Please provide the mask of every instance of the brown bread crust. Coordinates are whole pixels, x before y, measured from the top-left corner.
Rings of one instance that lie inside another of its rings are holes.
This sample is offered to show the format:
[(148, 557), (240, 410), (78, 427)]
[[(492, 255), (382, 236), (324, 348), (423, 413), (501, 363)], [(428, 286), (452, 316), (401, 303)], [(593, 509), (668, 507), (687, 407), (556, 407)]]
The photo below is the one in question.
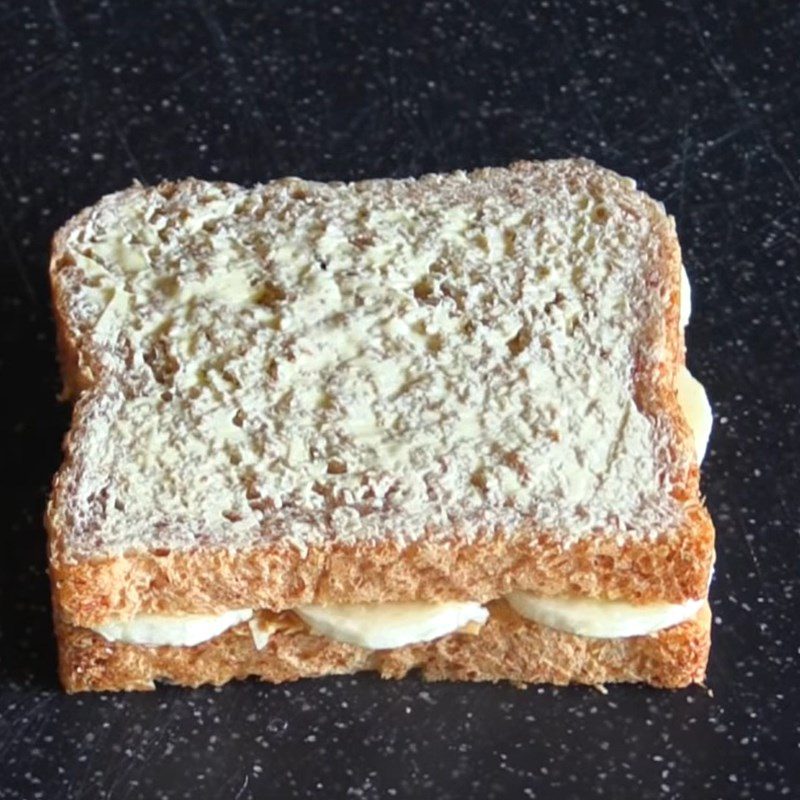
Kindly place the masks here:
[(662, 600), (676, 603), (705, 596), (713, 551), (713, 528), (705, 508), (695, 505), (691, 527), (652, 543), (628, 542), (621, 546), (615, 541), (598, 537), (583, 541), (568, 550), (534, 531), (514, 539), (494, 537), (473, 543), (422, 542), (402, 547), (393, 542), (312, 548), (304, 555), (292, 547), (271, 546), (246, 552), (210, 549), (162, 554), (134, 554), (126, 558), (70, 564), (50, 563), (54, 604), (65, 621), (82, 626), (98, 624), (111, 617), (126, 618), (139, 613), (218, 613), (230, 608), (247, 607), (282, 611), (304, 603), (384, 602), (410, 600), (493, 600), (513, 590), (529, 590), (541, 595), (575, 595), (642, 602)]
[(261, 651), (256, 650), (246, 622), (206, 643), (192, 647), (147, 647), (109, 642), (95, 632), (57, 622), (61, 679), (67, 691), (153, 690), (155, 680), (189, 686), (220, 685), (234, 679), (252, 677), (275, 683), (328, 675), (350, 674), (367, 670), (377, 671), (382, 678), (400, 678), (417, 669), (425, 680), (510, 681), (519, 684), (538, 683), (599, 685), (620, 682), (643, 682), (657, 687), (679, 688), (704, 680), (710, 641), (710, 610), (706, 604), (693, 619), (652, 635), (614, 639), (595, 639), (559, 632), (521, 618), (503, 600), (490, 605), (491, 617), (477, 634), (455, 633), (432, 642), (373, 652), (304, 632), (276, 633)]

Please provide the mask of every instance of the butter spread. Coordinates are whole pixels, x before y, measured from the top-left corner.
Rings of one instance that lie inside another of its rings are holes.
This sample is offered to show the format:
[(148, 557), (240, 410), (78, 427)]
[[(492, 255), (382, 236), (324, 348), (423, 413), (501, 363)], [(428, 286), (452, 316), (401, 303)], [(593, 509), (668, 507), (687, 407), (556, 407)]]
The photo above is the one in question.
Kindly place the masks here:
[(470, 623), (484, 624), (488, 618), (489, 611), (477, 602), (444, 602), (436, 603), (414, 602), (398, 602), (382, 604), (348, 604), (327, 606), (313, 605), (300, 606), (294, 610), (309, 626), (313, 632), (338, 641), (370, 649), (398, 648), (409, 644), (429, 641), (458, 630)]
[(192, 646), (211, 639), (233, 626), (250, 619), (253, 612), (249, 609), (238, 609), (223, 612), (217, 615), (207, 615), (195, 614), (180, 616), (149, 614), (142, 614), (125, 621), (110, 621), (91, 628), (108, 640), (140, 645), (159, 646)]
[[(141, 189), (101, 201), (65, 238), (66, 263), (55, 275), (84, 346), (99, 360), (104, 382), (81, 406), (82, 428), (60, 480), (75, 484), (62, 528), (75, 532), (64, 541), (68, 559), (163, 547), (180, 550), (210, 543), (238, 549), (278, 538), (303, 548), (329, 542), (450, 535), (455, 526), (465, 541), (491, 530), (547, 529), (568, 545), (601, 529), (622, 539), (654, 537), (678, 524), (685, 511), (664, 484), (670, 430), (642, 413), (634, 401), (631, 349), (644, 328), (664, 314), (663, 299), (646, 284), (643, 262), (660, 257), (652, 242), (665, 233), (666, 217), (628, 182), (612, 179), (599, 196), (569, 190), (568, 181), (553, 181), (544, 192), (532, 176), (494, 170), (475, 177), (460, 173), (411, 181), (326, 185), (291, 179), (253, 188), (186, 182), (171, 190)], [(662, 355), (657, 347), (639, 355), (656, 363)]]
[(702, 600), (691, 600), (680, 604), (656, 603), (637, 605), (625, 602), (582, 598), (563, 598), (541, 597), (525, 592), (513, 592), (505, 597), (513, 609), (522, 616), (547, 627), (579, 635), (598, 638), (614, 638), (644, 635), (678, 624), (693, 617), (706, 601)]

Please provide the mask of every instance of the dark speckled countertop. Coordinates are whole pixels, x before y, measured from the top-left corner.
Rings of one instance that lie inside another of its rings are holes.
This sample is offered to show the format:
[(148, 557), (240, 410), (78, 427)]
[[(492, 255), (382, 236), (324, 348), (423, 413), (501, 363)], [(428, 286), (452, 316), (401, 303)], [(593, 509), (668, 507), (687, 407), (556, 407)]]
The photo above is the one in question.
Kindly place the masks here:
[[(0, 798), (559, 798), (748, 798), (800, 796), (797, 604), (799, 551), (800, 245), (800, 7), (796, 2), (534, 3), (446, 3), (130, 2), (82, 3), (0, 2), (0, 298), (5, 522), (0, 577)], [(57, 377), (46, 277), (49, 235), (68, 217), (106, 192), (140, 181), (189, 175), (252, 182), (290, 174), (321, 179), (390, 176), (581, 153), (635, 178), (675, 214), (696, 301), (689, 336), (689, 363), (713, 397), (716, 421), (703, 483), (718, 530), (718, 565), (712, 589), (714, 644), (706, 688), (670, 693), (637, 687), (516, 689), (506, 686), (385, 683), (369, 675), (273, 687), (252, 682), (194, 692), (167, 687), (148, 695), (63, 696), (56, 683), (41, 516), (69, 411), (56, 403)]]

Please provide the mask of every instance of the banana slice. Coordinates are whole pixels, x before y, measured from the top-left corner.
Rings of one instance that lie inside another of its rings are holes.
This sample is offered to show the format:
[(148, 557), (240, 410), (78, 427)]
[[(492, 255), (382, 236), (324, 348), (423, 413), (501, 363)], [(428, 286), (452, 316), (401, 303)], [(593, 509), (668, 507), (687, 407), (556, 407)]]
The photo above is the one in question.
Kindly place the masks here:
[(539, 597), (530, 593), (517, 591), (506, 596), (506, 600), (517, 613), (544, 626), (571, 633), (594, 638), (613, 638), (645, 635), (680, 623), (694, 616), (706, 600), (692, 600), (681, 604), (655, 603), (636, 605), (625, 602), (580, 598)]
[(414, 602), (391, 603), (322, 605), (306, 605), (295, 608), (295, 612), (308, 624), (312, 631), (338, 641), (370, 649), (381, 649), (401, 647), (408, 644), (430, 641), (457, 630), (471, 623), (483, 624), (488, 617), (488, 611), (477, 602), (448, 602), (436, 603)]

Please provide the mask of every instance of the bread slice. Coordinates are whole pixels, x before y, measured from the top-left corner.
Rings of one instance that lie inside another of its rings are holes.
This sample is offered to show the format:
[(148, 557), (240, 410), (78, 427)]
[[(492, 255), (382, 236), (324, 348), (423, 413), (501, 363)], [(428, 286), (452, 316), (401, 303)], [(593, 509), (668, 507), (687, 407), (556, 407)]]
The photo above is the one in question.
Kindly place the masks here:
[[(215, 613), (244, 606), (280, 612), (305, 604), (464, 600), (488, 603), (518, 589), (545, 595), (678, 603), (706, 597), (713, 556), (713, 526), (699, 494), (698, 467), (690, 429), (676, 399), (676, 377), (683, 364), (683, 338), (679, 320), (681, 261), (673, 221), (629, 180), (580, 159), (394, 180), (323, 184), (290, 178), (251, 188), (192, 180), (130, 189), (105, 198), (70, 221), (54, 236), (51, 277), (65, 394), (75, 400), (73, 421), (47, 512), (52, 587), (65, 683), (74, 652), (91, 653), (98, 637), (80, 629), (145, 613)], [(218, 666), (189, 674), (178, 661), (162, 676), (187, 683), (221, 680)], [(160, 658), (137, 657), (143, 684), (158, 676)], [(119, 687), (138, 683), (131, 667), (119, 668)], [(250, 659), (254, 673), (270, 677), (274, 668)], [(581, 681), (587, 670), (569, 668), (559, 674)], [(504, 677), (486, 667), (474, 667), (476, 676)], [(670, 686), (670, 678), (630, 674)], [(113, 688), (116, 667), (111, 667), (103, 686)], [(430, 674), (457, 674), (443, 664)], [(704, 654), (690, 674), (702, 673)]]
[(300, 631), (276, 633), (262, 650), (257, 650), (246, 622), (209, 641), (192, 647), (146, 647), (108, 641), (93, 631), (57, 622), (60, 651), (60, 677), (67, 691), (152, 690), (158, 680), (187, 686), (220, 685), (232, 680), (253, 677), (276, 683), (314, 677), (376, 671), (383, 678), (402, 678), (417, 669), (425, 680), (511, 681), (518, 684), (536, 683), (600, 685), (623, 682), (641, 682), (664, 688), (678, 688), (703, 680), (710, 641), (710, 612), (707, 604), (690, 620), (650, 635), (611, 639), (590, 638), (566, 633), (528, 621), (515, 614), (504, 601), (492, 601), (489, 621), (476, 633), (453, 633), (431, 642), (384, 650), (369, 650)]

